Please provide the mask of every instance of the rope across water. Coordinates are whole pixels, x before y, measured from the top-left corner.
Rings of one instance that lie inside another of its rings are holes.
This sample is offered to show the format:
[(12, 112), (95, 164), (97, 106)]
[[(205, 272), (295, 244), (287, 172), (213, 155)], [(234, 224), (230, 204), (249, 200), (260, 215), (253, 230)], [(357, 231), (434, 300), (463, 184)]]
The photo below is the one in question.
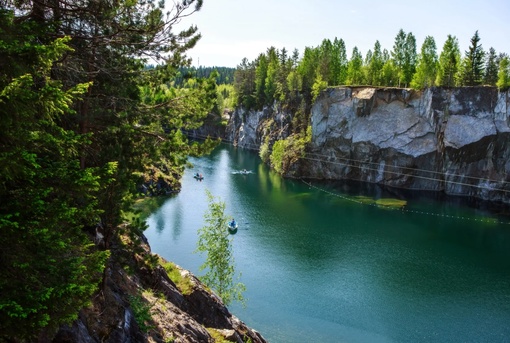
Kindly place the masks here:
[[(510, 225), (510, 222), (505, 222), (497, 219), (485, 217), (479, 218), (481, 217), (472, 217), (458, 216), (431, 212), (409, 209), (404, 206), (399, 208), (385, 207), (385, 209), (389, 209), (395, 211), (403, 213), (410, 213), (438, 217), (456, 220), (462, 220), (483, 223)], [(382, 206), (375, 203), (367, 203), (359, 200), (355, 198), (332, 192), (322, 188), (316, 186), (311, 183), (301, 179), (302, 182), (310, 187), (319, 191), (330, 195), (336, 197), (355, 203), (366, 206), (371, 206), (379, 208)]]

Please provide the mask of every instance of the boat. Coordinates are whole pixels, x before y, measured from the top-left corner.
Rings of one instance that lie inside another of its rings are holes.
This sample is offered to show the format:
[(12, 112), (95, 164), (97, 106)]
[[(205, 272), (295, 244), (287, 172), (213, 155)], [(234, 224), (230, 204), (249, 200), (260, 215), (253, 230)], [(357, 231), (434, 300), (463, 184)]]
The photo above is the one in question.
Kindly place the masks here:
[(195, 173), (193, 177), (198, 180), (203, 180), (203, 175), (198, 173)]
[(230, 233), (234, 233), (237, 232), (238, 226), (238, 225), (235, 220), (233, 220), (228, 223), (228, 229)]

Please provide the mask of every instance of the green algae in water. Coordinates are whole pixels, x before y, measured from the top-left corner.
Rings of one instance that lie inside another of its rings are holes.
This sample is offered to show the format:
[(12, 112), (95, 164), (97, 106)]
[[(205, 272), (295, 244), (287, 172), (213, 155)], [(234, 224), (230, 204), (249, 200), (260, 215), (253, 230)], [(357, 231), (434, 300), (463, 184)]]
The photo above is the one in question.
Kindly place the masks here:
[(376, 203), (376, 202), (373, 198), (365, 196), (355, 196), (351, 198), (354, 201), (364, 204), (368, 205), (372, 205)]
[(407, 205), (407, 201), (398, 199), (390, 198), (382, 198), (375, 201), (375, 204), (382, 208), (399, 209)]

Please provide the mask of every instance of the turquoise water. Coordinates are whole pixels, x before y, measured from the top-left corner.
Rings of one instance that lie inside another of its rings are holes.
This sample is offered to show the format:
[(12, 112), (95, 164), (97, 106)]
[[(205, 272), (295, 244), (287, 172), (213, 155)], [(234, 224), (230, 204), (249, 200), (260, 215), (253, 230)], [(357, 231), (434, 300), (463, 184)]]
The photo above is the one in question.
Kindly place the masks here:
[[(284, 180), (263, 165), (256, 153), (221, 145), (211, 156), (191, 160), (194, 166), (185, 172), (181, 193), (170, 198), (148, 218), (149, 229), (145, 232), (153, 251), (198, 275), (204, 257), (196, 253), (197, 230), (204, 225), (203, 216), (207, 209), (206, 189), (226, 203), (227, 213), (235, 218), (240, 225), (233, 241), (236, 269), (242, 273), (241, 280), (246, 286), (247, 308), (234, 304), (230, 306), (230, 311), (259, 332), (270, 342), (510, 342), (510, 231), (509, 218), (502, 218), (450, 201), (436, 201), (426, 196), (408, 195), (405, 211), (384, 209), (351, 201), (362, 192), (367, 198), (395, 197), (376, 188), (351, 185), (312, 183), (313, 188), (298, 180)], [(205, 179), (201, 182), (192, 178), (195, 172), (203, 173)], [(246, 168), (250, 174), (238, 173)]]

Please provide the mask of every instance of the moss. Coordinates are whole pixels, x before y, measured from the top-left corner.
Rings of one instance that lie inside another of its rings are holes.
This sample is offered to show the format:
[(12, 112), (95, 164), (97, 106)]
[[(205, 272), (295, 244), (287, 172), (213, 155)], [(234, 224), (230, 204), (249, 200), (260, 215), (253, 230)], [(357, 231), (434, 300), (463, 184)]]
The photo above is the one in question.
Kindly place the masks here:
[(171, 280), (175, 283), (178, 288), (183, 295), (188, 295), (192, 293), (193, 289), (193, 285), (190, 279), (182, 276), (180, 271), (174, 263), (166, 261), (160, 258), (160, 263), (166, 271)]
[(207, 328), (207, 330), (213, 339), (215, 343), (230, 343), (234, 341), (227, 340), (218, 330), (217, 330), (213, 328)]

